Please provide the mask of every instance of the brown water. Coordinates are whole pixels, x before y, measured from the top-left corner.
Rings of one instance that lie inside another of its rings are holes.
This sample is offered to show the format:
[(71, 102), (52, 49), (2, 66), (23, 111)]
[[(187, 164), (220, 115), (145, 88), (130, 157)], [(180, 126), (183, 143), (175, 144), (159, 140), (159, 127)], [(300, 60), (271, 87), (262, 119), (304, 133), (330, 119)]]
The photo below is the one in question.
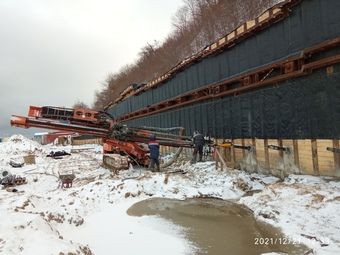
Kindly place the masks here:
[(236, 203), (224, 200), (207, 198), (199, 198), (183, 200), (178, 200), (159, 198), (153, 198), (136, 203), (128, 209), (127, 213), (131, 216), (158, 215), (186, 228), (186, 238), (200, 249), (194, 254), (211, 254), (222, 255), (226, 254), (237, 255), (255, 255), (272, 252), (280, 252), (286, 254), (304, 254), (310, 249), (300, 244), (291, 245), (291, 242), (298, 243), (298, 240), (289, 240), (277, 229), (254, 219), (252, 212), (245, 207)]

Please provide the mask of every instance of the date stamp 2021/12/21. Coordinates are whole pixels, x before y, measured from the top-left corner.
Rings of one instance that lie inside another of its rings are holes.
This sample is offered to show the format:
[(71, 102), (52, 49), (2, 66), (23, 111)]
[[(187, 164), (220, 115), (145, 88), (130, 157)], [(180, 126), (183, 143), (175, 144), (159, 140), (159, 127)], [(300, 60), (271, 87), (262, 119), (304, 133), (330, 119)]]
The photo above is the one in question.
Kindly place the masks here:
[[(301, 239), (299, 238), (278, 237), (267, 237), (269, 238), (264, 237), (260, 237), (258, 238), (254, 238), (254, 244), (257, 245), (298, 245), (302, 243)], [(307, 244), (319, 244), (322, 246), (326, 246), (330, 244), (330, 242), (329, 238), (322, 238), (318, 239), (314, 238), (306, 238), (304, 243)]]

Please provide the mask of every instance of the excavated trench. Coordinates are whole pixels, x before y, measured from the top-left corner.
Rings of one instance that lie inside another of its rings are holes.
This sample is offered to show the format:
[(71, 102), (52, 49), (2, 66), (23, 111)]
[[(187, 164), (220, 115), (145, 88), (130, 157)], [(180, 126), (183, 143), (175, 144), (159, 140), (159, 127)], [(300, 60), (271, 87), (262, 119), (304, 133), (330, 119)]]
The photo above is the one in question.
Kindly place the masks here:
[(186, 238), (199, 249), (194, 254), (231, 254), (235, 255), (242, 254), (256, 255), (266, 253), (274, 252), (286, 254), (306, 254), (310, 250), (305, 245), (299, 244), (299, 240), (290, 240), (284, 236), (280, 230), (256, 220), (253, 216), (252, 212), (245, 207), (234, 202), (219, 199), (207, 198), (196, 198), (183, 200), (179, 200), (160, 198), (152, 198), (137, 203), (130, 207), (127, 212), (129, 216), (157, 215), (184, 227)]

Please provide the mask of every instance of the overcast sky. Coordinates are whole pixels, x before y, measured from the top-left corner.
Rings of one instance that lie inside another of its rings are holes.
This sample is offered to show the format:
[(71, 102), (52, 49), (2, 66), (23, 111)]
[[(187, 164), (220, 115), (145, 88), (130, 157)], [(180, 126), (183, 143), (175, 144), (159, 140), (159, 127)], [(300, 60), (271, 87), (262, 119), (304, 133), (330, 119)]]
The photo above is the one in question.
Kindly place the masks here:
[(105, 80), (109, 73), (115, 73), (123, 66), (132, 62), (138, 58), (138, 53), (143, 46), (156, 40), (162, 42), (171, 31), (171, 18), (182, 4), (184, 0), (29, 0), (0, 0), (0, 76), (1, 96), (0, 137), (9, 136), (13, 134), (32, 134), (41, 130), (34, 129), (26, 130), (20, 128), (10, 127), (10, 115), (17, 115), (27, 116), (29, 105), (40, 106), (48, 105), (70, 107), (78, 100), (82, 101), (91, 106), (94, 98), (94, 92), (102, 87), (100, 83)]

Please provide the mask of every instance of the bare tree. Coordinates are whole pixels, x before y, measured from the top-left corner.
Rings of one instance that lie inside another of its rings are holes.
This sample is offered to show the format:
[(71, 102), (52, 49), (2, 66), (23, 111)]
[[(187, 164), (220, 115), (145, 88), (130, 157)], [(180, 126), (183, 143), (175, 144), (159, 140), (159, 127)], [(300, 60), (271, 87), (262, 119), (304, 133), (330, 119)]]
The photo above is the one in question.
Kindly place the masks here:
[(74, 108), (89, 109), (91, 108), (87, 105), (87, 104), (82, 101), (81, 102), (78, 98), (77, 100), (73, 105), (72, 107)]
[(267, 9), (282, 0), (258, 0), (260, 1), (246, 0), (241, 1), (233, 0), (183, 0), (183, 4), (176, 12), (172, 18), (173, 31), (168, 35), (162, 43), (156, 41), (149, 43), (142, 47), (135, 62), (124, 66), (116, 74), (109, 74), (104, 82), (102, 82), (102, 88), (94, 93), (94, 98), (93, 108), (99, 110), (106, 106), (120, 96), (122, 91), (132, 84), (137, 83), (137, 84), (150, 82), (168, 71), (183, 60), (198, 52), (208, 45), (214, 42), (227, 34), (248, 20), (253, 19)]

